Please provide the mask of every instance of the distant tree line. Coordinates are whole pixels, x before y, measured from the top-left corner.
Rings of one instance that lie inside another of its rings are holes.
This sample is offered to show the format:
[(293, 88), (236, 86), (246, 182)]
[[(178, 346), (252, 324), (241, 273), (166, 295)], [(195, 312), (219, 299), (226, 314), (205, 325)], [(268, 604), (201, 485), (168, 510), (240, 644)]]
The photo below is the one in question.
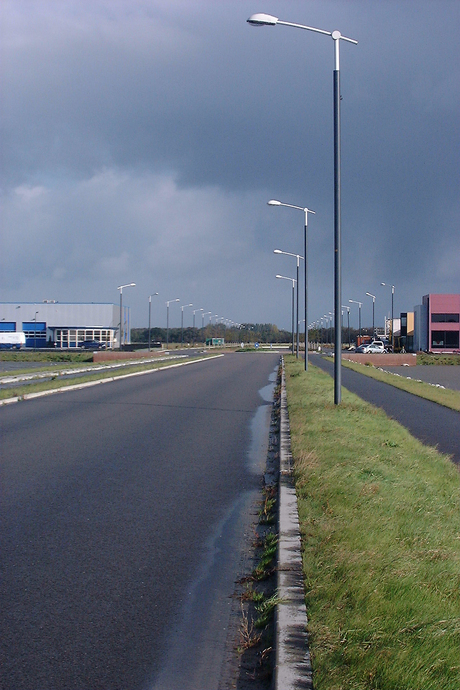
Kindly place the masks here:
[[(221, 324), (210, 324), (203, 328), (169, 328), (168, 343), (182, 343), (186, 344), (203, 343), (209, 338), (224, 338), (226, 342), (243, 343), (290, 343), (293, 337), (289, 331), (281, 330), (274, 324), (254, 324), (246, 323), (238, 327), (227, 327)], [(131, 343), (148, 343), (149, 337), (149, 328), (132, 328), (131, 333)], [(166, 343), (167, 337), (167, 328), (150, 328), (150, 343), (157, 342)]]

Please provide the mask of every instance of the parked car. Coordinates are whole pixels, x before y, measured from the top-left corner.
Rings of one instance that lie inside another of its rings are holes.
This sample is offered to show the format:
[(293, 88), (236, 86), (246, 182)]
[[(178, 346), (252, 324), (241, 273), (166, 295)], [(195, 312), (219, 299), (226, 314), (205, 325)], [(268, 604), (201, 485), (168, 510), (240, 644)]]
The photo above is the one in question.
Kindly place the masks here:
[(105, 349), (107, 345), (105, 342), (102, 342), (94, 340), (86, 340), (82, 342), (78, 345), (83, 349), (90, 349), (94, 350), (101, 349)]
[(367, 346), (366, 354), (374, 353), (376, 354), (381, 353), (385, 353), (386, 351), (384, 344), (382, 341), (373, 341), (372, 343)]
[(368, 343), (357, 346), (355, 352), (358, 353), (367, 353), (369, 345)]

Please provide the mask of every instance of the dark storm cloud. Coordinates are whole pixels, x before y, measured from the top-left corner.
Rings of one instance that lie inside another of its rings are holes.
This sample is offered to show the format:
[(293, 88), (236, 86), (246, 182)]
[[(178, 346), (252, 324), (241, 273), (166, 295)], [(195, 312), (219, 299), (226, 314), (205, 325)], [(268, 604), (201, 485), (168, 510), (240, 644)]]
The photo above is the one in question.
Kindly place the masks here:
[[(292, 21), (340, 32), (359, 41), (359, 45), (341, 44), (344, 297), (366, 301), (365, 291), (378, 292), (377, 313), (381, 321), (390, 301), (380, 281), (397, 284), (397, 310), (411, 309), (426, 292), (459, 292), (458, 118), (459, 104), (458, 43), (459, 3), (445, 0), (426, 2), (306, 2), (191, 1), (179, 2), (148, 0), (75, 2), (35, 0), (28, 2), (3, 0), (3, 235), (9, 258), (3, 281), (3, 299), (78, 299), (117, 301), (116, 284), (133, 280), (139, 285), (130, 294), (135, 324), (143, 323), (147, 295), (158, 290), (165, 299), (177, 297), (238, 321), (273, 321), (287, 327), (290, 319), (283, 292), (273, 275), (291, 270), (289, 259), (272, 256), (274, 247), (300, 252), (302, 220), (295, 212), (265, 206), (270, 197), (316, 209), (310, 228), (311, 319), (332, 309), (332, 41), (326, 37), (283, 27), (251, 28), (245, 21), (252, 12), (264, 11)], [(18, 267), (22, 279), (13, 289), (10, 281)]]

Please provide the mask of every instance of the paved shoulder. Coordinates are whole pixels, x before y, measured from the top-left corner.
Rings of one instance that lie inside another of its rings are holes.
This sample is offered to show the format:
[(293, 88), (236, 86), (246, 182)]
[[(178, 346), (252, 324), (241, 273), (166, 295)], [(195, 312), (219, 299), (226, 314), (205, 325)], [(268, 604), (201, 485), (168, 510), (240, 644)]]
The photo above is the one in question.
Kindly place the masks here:
[[(436, 446), (440, 452), (450, 454), (456, 463), (460, 463), (460, 413), (384, 383), (349, 369), (342, 367), (342, 385), (349, 390), (370, 403), (383, 409), (386, 413), (408, 429), (413, 435), (427, 445)], [(328, 361), (319, 356), (314, 356), (312, 363), (333, 376), (333, 362)]]

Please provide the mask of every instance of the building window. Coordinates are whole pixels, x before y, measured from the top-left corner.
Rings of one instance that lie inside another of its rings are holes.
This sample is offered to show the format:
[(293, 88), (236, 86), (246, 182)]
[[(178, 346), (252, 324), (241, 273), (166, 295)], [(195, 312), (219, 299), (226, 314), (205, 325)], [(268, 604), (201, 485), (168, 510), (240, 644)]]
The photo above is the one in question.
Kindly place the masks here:
[(113, 331), (109, 329), (56, 329), (56, 346), (61, 348), (76, 347), (80, 347), (85, 340), (95, 340), (106, 343), (108, 347), (112, 346)]
[(459, 313), (432, 313), (431, 318), (431, 323), (459, 323)]
[(440, 348), (459, 349), (459, 331), (432, 331), (432, 339), (431, 346), (434, 350), (436, 348)]
[(445, 335), (446, 337), (446, 347), (455, 349), (459, 349), (459, 332), (457, 331), (447, 331)]
[(46, 332), (37, 330), (38, 331), (24, 331), (24, 332), (26, 339), (30, 339), (30, 340), (34, 339), (39, 340), (46, 340)]

